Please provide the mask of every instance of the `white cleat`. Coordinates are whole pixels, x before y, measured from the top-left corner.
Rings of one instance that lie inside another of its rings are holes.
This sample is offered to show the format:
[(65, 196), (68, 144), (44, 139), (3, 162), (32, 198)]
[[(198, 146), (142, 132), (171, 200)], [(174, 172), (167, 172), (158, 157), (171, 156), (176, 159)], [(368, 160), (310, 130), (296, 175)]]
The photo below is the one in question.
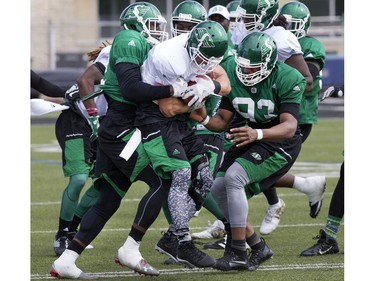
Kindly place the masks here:
[(97, 278), (96, 276), (82, 272), (74, 263), (69, 265), (67, 264), (63, 264), (57, 259), (52, 265), (51, 269), (50, 270), (50, 275), (59, 279), (65, 278), (68, 279), (93, 280), (96, 280)]
[(115, 256), (115, 263), (119, 264), (122, 266), (126, 266), (131, 269), (140, 274), (148, 276), (159, 276), (160, 272), (149, 264), (142, 256), (139, 250), (139, 244), (133, 238), (129, 236), (124, 245), (119, 248)]
[(279, 203), (274, 205), (269, 205), (266, 211), (265, 217), (264, 218), (260, 227), (260, 233), (263, 235), (267, 235), (269, 234), (276, 229), (279, 224), (281, 216), (285, 210), (286, 206), (284, 202), (280, 197), (279, 199)]
[(217, 220), (205, 230), (201, 232), (196, 233), (192, 233), (191, 236), (194, 239), (214, 239), (223, 238), (226, 234), (225, 230), (224, 229), (224, 225), (221, 220)]
[(325, 176), (313, 176), (311, 177), (306, 178), (305, 185), (309, 188), (307, 189), (311, 191), (305, 193), (307, 196), (309, 200), (310, 210), (310, 216), (315, 219), (318, 215), (322, 206), (324, 194), (326, 187), (326, 180)]

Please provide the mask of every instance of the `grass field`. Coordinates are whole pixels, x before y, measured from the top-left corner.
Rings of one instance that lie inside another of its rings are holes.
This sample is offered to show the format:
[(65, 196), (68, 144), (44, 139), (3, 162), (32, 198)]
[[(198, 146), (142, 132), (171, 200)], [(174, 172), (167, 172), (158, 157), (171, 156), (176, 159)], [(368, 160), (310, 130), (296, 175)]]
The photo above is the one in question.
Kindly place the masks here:
[[(275, 253), (273, 259), (266, 262), (255, 272), (233, 272), (225, 273), (211, 269), (202, 270), (184, 268), (178, 265), (164, 265), (165, 256), (155, 251), (154, 246), (161, 237), (161, 232), (167, 229), (168, 224), (162, 213), (147, 233), (141, 246), (142, 253), (149, 263), (160, 270), (162, 274), (156, 279), (161, 281), (168, 280), (178, 281), (187, 280), (223, 281), (234, 280), (279, 280), (324, 280), (335, 281), (344, 280), (344, 223), (341, 227), (338, 238), (340, 254), (318, 257), (299, 257), (299, 253), (316, 242), (311, 238), (318, 234), (319, 229), (324, 227), (333, 190), (337, 182), (344, 146), (344, 123), (342, 119), (321, 119), (314, 128), (309, 138), (305, 143), (296, 164), (292, 169), (293, 173), (304, 176), (316, 174), (323, 174), (327, 176), (327, 188), (322, 210), (317, 219), (310, 219), (307, 196), (290, 189), (279, 189), (278, 194), (286, 202), (286, 210), (277, 229), (264, 239)], [(49, 275), (50, 266), (56, 258), (52, 246), (58, 223), (61, 196), (68, 180), (63, 177), (61, 165), (61, 152), (54, 135), (54, 125), (31, 125), (31, 195), (30, 280), (40, 280), (53, 279)], [(102, 280), (143, 280), (147, 277), (137, 275), (125, 267), (120, 267), (114, 263), (114, 254), (123, 243), (129, 232), (138, 202), (147, 189), (142, 182), (136, 182), (124, 198), (120, 208), (93, 242), (94, 249), (86, 250), (77, 261), (77, 265), (84, 271), (94, 273)], [(267, 205), (264, 196), (260, 194), (250, 200), (249, 215), (257, 233)], [(215, 218), (205, 210), (202, 210), (198, 217), (193, 218), (190, 223), (192, 233), (206, 229), (209, 221), (213, 222)], [(214, 250), (208, 252), (215, 258), (222, 257), (222, 251)], [(215, 240), (197, 240), (199, 248), (202, 244)]]

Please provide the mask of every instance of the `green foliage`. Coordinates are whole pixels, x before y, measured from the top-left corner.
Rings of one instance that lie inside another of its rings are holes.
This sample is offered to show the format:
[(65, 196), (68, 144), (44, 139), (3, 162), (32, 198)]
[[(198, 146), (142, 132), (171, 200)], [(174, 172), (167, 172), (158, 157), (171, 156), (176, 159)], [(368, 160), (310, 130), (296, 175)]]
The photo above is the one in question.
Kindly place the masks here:
[[(344, 224), (340, 229), (338, 238), (340, 253), (336, 255), (317, 257), (299, 257), (299, 253), (316, 242), (313, 238), (325, 224), (330, 200), (338, 178), (339, 166), (343, 159), (343, 120), (332, 120), (322, 119), (314, 128), (303, 148), (295, 167), (291, 171), (298, 173), (306, 171), (303, 163), (307, 163), (309, 173), (320, 172), (319, 164), (324, 164), (332, 170), (332, 174), (327, 180), (327, 190), (320, 215), (315, 219), (309, 218), (309, 208), (306, 196), (291, 189), (279, 189), (278, 194), (286, 202), (286, 210), (282, 217), (278, 229), (264, 239), (275, 253), (274, 258), (266, 262), (255, 272), (220, 272), (212, 269), (202, 270), (189, 270), (177, 265), (164, 265), (165, 257), (154, 250), (154, 246), (161, 237), (161, 231), (166, 231), (168, 224), (162, 212), (146, 234), (141, 245), (141, 252), (148, 262), (161, 271), (161, 275), (156, 279), (160, 281), (198, 280), (215, 281), (242, 280), (279, 280), (325, 280), (333, 281), (344, 280)], [(50, 266), (57, 257), (54, 254), (52, 244), (57, 230), (61, 196), (68, 181), (63, 175), (61, 165), (61, 152), (55, 139), (54, 125), (35, 126), (31, 126), (31, 199), (30, 270), (31, 280), (45, 280), (49, 275)], [(92, 243), (94, 249), (84, 251), (77, 261), (77, 266), (86, 272), (94, 272), (100, 274), (100, 280), (142, 280), (146, 278), (135, 274), (126, 267), (120, 267), (114, 263), (114, 253), (124, 242), (128, 234), (140, 199), (148, 188), (141, 182), (136, 182), (123, 200), (121, 207), (105, 226), (103, 230)], [(249, 217), (257, 232), (263, 217), (267, 204), (264, 196), (260, 194), (249, 201)], [(210, 213), (203, 209), (198, 216), (193, 218), (190, 224), (192, 232), (201, 231), (207, 227), (207, 222), (216, 220)], [(215, 258), (221, 258), (223, 251), (213, 250), (207, 252)], [(198, 246), (203, 248), (203, 244), (216, 240), (197, 240)], [(316, 162), (318, 166), (309, 165)]]

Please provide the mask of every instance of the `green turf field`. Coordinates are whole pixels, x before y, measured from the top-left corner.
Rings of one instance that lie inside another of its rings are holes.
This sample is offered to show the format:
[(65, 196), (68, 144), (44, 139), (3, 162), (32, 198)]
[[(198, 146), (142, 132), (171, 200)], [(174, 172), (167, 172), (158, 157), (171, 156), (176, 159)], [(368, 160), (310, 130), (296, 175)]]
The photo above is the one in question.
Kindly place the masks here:
[[(344, 225), (341, 226), (338, 238), (340, 253), (335, 255), (318, 257), (299, 257), (299, 253), (317, 241), (312, 239), (325, 224), (329, 204), (339, 173), (340, 165), (343, 159), (344, 139), (344, 123), (342, 119), (320, 119), (319, 124), (314, 127), (309, 139), (305, 142), (302, 151), (292, 172), (303, 176), (322, 174), (327, 175), (327, 188), (322, 210), (317, 219), (310, 219), (308, 201), (305, 195), (289, 189), (279, 189), (278, 193), (287, 205), (279, 226), (273, 233), (264, 238), (275, 253), (273, 259), (263, 263), (256, 272), (223, 272), (211, 269), (202, 270), (185, 268), (178, 265), (164, 265), (165, 256), (155, 251), (154, 246), (161, 237), (161, 232), (167, 229), (168, 224), (162, 213), (147, 233), (141, 246), (141, 252), (148, 262), (161, 271), (161, 275), (156, 279), (161, 281), (168, 280), (178, 281), (187, 280), (224, 281), (233, 280), (278, 280), (324, 280), (335, 281), (344, 280)], [(57, 228), (61, 196), (68, 180), (63, 177), (61, 165), (61, 153), (54, 134), (54, 125), (31, 125), (31, 218), (30, 280), (52, 279), (49, 274), (50, 266), (56, 258), (52, 246)], [(86, 272), (94, 273), (102, 280), (143, 280), (147, 277), (136, 275), (131, 270), (114, 264), (114, 254), (123, 243), (128, 235), (139, 200), (147, 190), (142, 182), (136, 182), (125, 197), (119, 210), (106, 225), (104, 229), (93, 242), (94, 249), (86, 250), (77, 261), (77, 266)], [(267, 206), (264, 196), (260, 194), (249, 201), (249, 215), (257, 233)], [(209, 221), (213, 222), (215, 218), (205, 210), (202, 210), (198, 217), (194, 217), (190, 224), (192, 232), (201, 231), (207, 227)], [(215, 258), (222, 257), (222, 251), (212, 250), (208, 252)], [(203, 248), (202, 244), (216, 240), (197, 240), (198, 245)]]

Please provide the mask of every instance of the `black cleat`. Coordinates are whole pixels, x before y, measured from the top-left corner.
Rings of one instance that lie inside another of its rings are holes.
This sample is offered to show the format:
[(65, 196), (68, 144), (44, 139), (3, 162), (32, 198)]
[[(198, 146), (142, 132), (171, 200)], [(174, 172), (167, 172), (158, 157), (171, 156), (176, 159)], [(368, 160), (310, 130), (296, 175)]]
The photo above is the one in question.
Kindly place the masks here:
[(56, 237), (56, 239), (53, 244), (54, 251), (57, 257), (58, 256), (59, 256), (67, 249), (69, 242), (68, 238), (65, 236), (59, 236), (61, 237)]
[(246, 251), (240, 252), (242, 251), (226, 250), (223, 257), (217, 260), (213, 268), (224, 271), (237, 270), (248, 270), (248, 259)]
[(204, 249), (215, 250), (221, 250), (225, 249), (226, 243), (226, 239), (224, 238), (219, 240), (218, 240), (214, 242), (205, 244), (203, 246)]
[(191, 268), (196, 267), (200, 268), (211, 267), (215, 264), (216, 260), (210, 256), (205, 253), (201, 251), (194, 245), (193, 241), (189, 240), (191, 241), (182, 242), (178, 245), (177, 258), (179, 262), (184, 264)]
[(336, 240), (332, 238), (328, 237), (323, 229), (321, 229), (319, 235), (313, 238), (315, 239), (319, 239), (318, 242), (309, 248), (301, 252), (300, 256), (318, 256), (330, 254), (335, 254), (339, 252), (339, 248)]
[(262, 242), (263, 242), (263, 246), (261, 249), (257, 250), (252, 250), (249, 255), (249, 265), (248, 270), (250, 271), (254, 271), (265, 261), (271, 258), (273, 258), (272, 257), (274, 253), (273, 252), (268, 246), (265, 242), (263, 238), (261, 238)]
[(159, 241), (155, 246), (155, 249), (159, 252), (167, 255), (177, 263), (178, 263), (177, 257), (178, 239), (176, 235), (169, 231), (165, 232), (162, 237)]

